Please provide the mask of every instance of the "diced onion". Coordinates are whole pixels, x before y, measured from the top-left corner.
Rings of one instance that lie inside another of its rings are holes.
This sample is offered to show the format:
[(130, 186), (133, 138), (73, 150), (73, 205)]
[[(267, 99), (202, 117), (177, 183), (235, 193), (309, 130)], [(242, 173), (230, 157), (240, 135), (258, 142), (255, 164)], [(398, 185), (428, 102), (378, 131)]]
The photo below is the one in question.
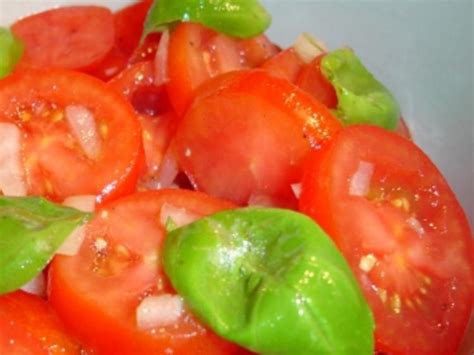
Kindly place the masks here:
[(272, 197), (266, 195), (260, 194), (251, 194), (248, 200), (248, 206), (261, 207), (276, 207), (277, 205)]
[(425, 231), (420, 222), (414, 217), (409, 217), (406, 222), (417, 234), (421, 235), (425, 234)]
[(72, 133), (78, 142), (85, 155), (90, 159), (96, 159), (100, 154), (102, 147), (102, 141), (97, 129), (94, 115), (90, 110), (83, 106), (79, 105), (68, 105), (65, 109), (65, 113), (66, 119), (70, 127)]
[(327, 47), (322, 41), (311, 35), (307, 33), (301, 33), (297, 38), (293, 46), (294, 50), (298, 55), (305, 63), (309, 63), (315, 58), (319, 55), (323, 53), (328, 51)]
[(302, 190), (302, 184), (300, 183), (293, 183), (295, 184), (291, 184), (291, 188), (293, 192), (293, 193), (297, 199), (300, 199)]
[(200, 218), (199, 216), (185, 209), (168, 203), (164, 203), (161, 208), (160, 217), (160, 221), (163, 226), (167, 226), (166, 225), (169, 219), (171, 219), (177, 228), (184, 226), (193, 222)]
[(82, 225), (75, 228), (71, 234), (67, 238), (56, 252), (56, 254), (71, 256), (76, 255), (80, 249), (85, 237), (85, 231), (86, 225)]
[(21, 131), (17, 126), (11, 123), (6, 123), (0, 122), (0, 195), (2, 194), (10, 196), (26, 196), (27, 192), (27, 188), (21, 157)]
[(94, 195), (74, 195), (76, 196), (70, 196), (68, 197), (63, 201), (63, 205), (74, 208), (83, 212), (94, 212), (95, 210), (96, 198)]
[(178, 163), (174, 155), (169, 151), (167, 151), (164, 156), (155, 179), (157, 189), (167, 188), (171, 186), (174, 182), (179, 173)]
[(37, 295), (43, 298), (46, 294), (46, 283), (45, 276), (43, 272), (40, 272), (40, 273), (27, 283), (23, 286), (20, 289), (31, 294)]
[(167, 71), (168, 65), (168, 57), (169, 39), (170, 35), (168, 30), (162, 31), (162, 34), (158, 46), (155, 57), (154, 64), (155, 73), (154, 84), (157, 86), (167, 83), (169, 81), (168, 70)]
[(364, 161), (360, 161), (357, 170), (351, 179), (350, 184), (349, 190), (349, 194), (355, 196), (365, 196), (368, 194), (370, 186), (370, 181), (372, 177), (374, 170), (374, 164)]
[(138, 328), (144, 330), (162, 326), (165, 326), (173, 324), (177, 322), (183, 312), (184, 306), (182, 298), (177, 295), (165, 294), (158, 296), (149, 296), (143, 299), (137, 308), (136, 313), (136, 319)]

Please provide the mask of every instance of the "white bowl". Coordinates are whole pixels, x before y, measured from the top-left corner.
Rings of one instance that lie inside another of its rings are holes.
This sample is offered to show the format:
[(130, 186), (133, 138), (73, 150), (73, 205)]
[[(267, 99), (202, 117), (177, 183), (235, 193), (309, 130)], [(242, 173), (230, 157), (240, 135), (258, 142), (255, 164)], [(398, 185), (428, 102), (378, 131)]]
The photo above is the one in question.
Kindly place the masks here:
[[(367, 66), (397, 97), (415, 140), (440, 168), (461, 201), (472, 226), (474, 225), (474, 207), (473, 70), (472, 2), (457, 0), (436, 2), (400, 0), (365, 1), (361, 0), (267, 0), (263, 2), (273, 15), (273, 23), (269, 31), (270, 37), (282, 46), (288, 45), (303, 31), (310, 32), (322, 39), (333, 49), (346, 44), (355, 49)], [(86, 3), (92, 3), (92, 0), (0, 0), (0, 24), (7, 25), (20, 16), (56, 5)], [(103, 0), (95, 2), (116, 9), (132, 1), (124, 0)]]

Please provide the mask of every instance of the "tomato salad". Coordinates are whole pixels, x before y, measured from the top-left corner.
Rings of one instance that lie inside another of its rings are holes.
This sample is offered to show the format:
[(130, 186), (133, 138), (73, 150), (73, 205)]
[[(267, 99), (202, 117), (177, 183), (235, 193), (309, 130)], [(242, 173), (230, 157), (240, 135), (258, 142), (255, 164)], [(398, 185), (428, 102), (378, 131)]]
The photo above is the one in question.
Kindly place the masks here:
[(467, 327), (473, 311), (474, 277), (474, 245), (468, 221), (451, 188), (433, 163), (412, 140), (395, 97), (370, 73), (350, 47), (330, 50), (318, 39), (303, 32), (289, 48), (281, 48), (264, 34), (271, 17), (257, 0), (198, 1), (142, 0), (114, 12), (100, 5), (59, 7), (25, 17), (0, 31), (0, 354), (374, 354), (455, 354), (470, 336)]

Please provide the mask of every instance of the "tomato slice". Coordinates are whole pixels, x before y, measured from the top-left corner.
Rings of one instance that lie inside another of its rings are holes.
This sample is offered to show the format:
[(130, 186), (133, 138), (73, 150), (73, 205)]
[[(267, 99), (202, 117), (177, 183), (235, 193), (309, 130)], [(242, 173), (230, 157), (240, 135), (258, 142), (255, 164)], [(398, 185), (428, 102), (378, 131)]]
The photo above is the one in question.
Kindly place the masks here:
[(97, 6), (69, 6), (50, 10), (26, 17), (18, 21), (12, 26), (12, 30), (22, 41), (25, 45), (25, 52), (21, 64), (26, 66), (53, 67), (81, 70), (90, 70), (102, 60), (112, 50), (114, 43), (114, 33), (113, 16), (109, 9)]
[(321, 72), (321, 61), (325, 54), (323, 54), (318, 56), (312, 61), (304, 66), (299, 73), (295, 83), (302, 89), (310, 94), (319, 101), (331, 109), (336, 108), (337, 104), (337, 98), (335, 89), (332, 85)]
[(300, 209), (314, 218), (333, 238), (347, 259), (362, 288), (375, 316), (377, 350), (393, 354), (411, 353), (424, 354), (454, 354), (460, 343), (473, 306), (474, 278), (474, 246), (467, 220), (456, 198), (441, 174), (425, 154), (409, 140), (375, 126), (354, 126), (341, 131), (331, 143), (308, 159), (308, 170), (303, 181)]
[(156, 86), (154, 83), (154, 63), (148, 61), (144, 61), (133, 65), (129, 68), (125, 70), (109, 82), (110, 86), (124, 95), (132, 105), (138, 115), (142, 129), (142, 137), (145, 155), (146, 165), (146, 170), (140, 178), (140, 185), (147, 186), (153, 183), (164, 156), (166, 150), (177, 127), (178, 120), (172, 108), (164, 85)]
[(100, 208), (87, 228), (85, 239), (78, 254), (74, 256), (56, 256), (51, 264), (49, 276), (49, 300), (65, 323), (81, 341), (104, 354), (144, 354), (159, 353), (186, 354), (232, 354), (240, 348), (219, 338), (208, 330), (186, 310), (178, 319), (169, 324), (153, 327), (147, 330), (142, 330), (137, 327), (136, 308), (145, 297), (153, 295), (175, 294), (161, 267), (160, 251), (166, 232), (163, 224), (169, 216), (176, 222), (182, 217), (178, 215), (163, 215), (165, 209), (180, 210), (197, 218), (234, 207), (229, 203), (194, 191), (171, 189), (164, 189), (130, 195)]
[(210, 78), (226, 72), (258, 66), (278, 50), (266, 37), (262, 36), (242, 41), (216, 32), (201, 25), (193, 23), (181, 23), (171, 33), (169, 45), (168, 67), (169, 81), (167, 87), (172, 104), (179, 116), (183, 115), (191, 102), (194, 92), (198, 86)]
[(44, 300), (36, 296), (20, 291), (11, 293), (0, 296), (0, 354), (46, 354), (50, 355), (69, 354), (81, 354), (81, 347), (78, 342), (67, 333), (63, 325), (48, 303)]
[(291, 47), (282, 51), (273, 57), (266, 61), (261, 65), (261, 69), (265, 70), (270, 74), (277, 77), (285, 79), (293, 83), (296, 83), (298, 76), (300, 72), (305, 66), (305, 64), (301, 58), (297, 54), (292, 47)]
[(99, 80), (84, 74), (60, 69), (32, 69), (17, 72), (0, 82), (0, 122), (11, 122), (21, 129), (23, 161), (26, 178), (28, 194), (45, 196), (55, 200), (61, 200), (70, 195), (96, 194), (99, 201), (113, 198), (134, 191), (143, 158), (140, 125), (131, 107), (122, 96), (109, 88)]
[[(340, 129), (340, 123), (324, 106), (285, 80), (273, 77), (259, 70), (229, 74), (215, 78), (213, 83), (204, 85), (199, 91), (198, 97), (181, 122), (175, 135), (172, 146), (180, 166), (198, 189), (215, 196), (228, 199), (239, 204), (265, 204), (281, 206), (294, 206), (296, 201), (290, 184), (300, 182), (302, 162), (310, 149), (330, 140), (333, 134)], [(214, 86), (216, 91), (210, 90)]]

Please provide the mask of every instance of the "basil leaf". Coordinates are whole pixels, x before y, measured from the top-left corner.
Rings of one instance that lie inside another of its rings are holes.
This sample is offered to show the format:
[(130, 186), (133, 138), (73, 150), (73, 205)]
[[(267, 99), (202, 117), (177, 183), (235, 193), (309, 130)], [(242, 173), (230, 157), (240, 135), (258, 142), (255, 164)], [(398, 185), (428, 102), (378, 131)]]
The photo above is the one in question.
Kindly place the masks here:
[(4, 77), (10, 73), (20, 58), (23, 52), (23, 44), (7, 29), (0, 27), (0, 79)]
[(0, 201), (0, 295), (18, 289), (34, 277), (45, 267), (56, 251), (75, 228), (82, 224), (89, 218), (89, 214), (81, 212), (77, 210), (52, 203), (42, 198), (34, 197), (22, 198), (1, 196)]
[(269, 26), (271, 22), (271, 16), (257, 0), (155, 0), (151, 7), (145, 22), (144, 31), (145, 35), (151, 32), (161, 31), (176, 22), (183, 21), (197, 22), (222, 33), (241, 38), (247, 38), (255, 36), (265, 31)]
[(323, 74), (332, 84), (335, 88), (338, 100), (338, 105), (335, 113), (342, 121), (345, 125), (360, 124), (368, 124), (377, 125), (390, 130), (395, 130), (397, 126), (400, 115), (400, 111), (399, 106), (395, 99), (388, 89), (383, 86), (364, 66), (351, 49), (345, 48), (331, 52), (322, 58), (321, 65), (321, 69)]
[(212, 328), (216, 333), (253, 351), (266, 354), (372, 354), (374, 324), (370, 310), (345, 260), (331, 240), (312, 220), (301, 214), (287, 210), (255, 208), (248, 208), (218, 213), (168, 233), (164, 249), (164, 268), (173, 285), (198, 317)]

